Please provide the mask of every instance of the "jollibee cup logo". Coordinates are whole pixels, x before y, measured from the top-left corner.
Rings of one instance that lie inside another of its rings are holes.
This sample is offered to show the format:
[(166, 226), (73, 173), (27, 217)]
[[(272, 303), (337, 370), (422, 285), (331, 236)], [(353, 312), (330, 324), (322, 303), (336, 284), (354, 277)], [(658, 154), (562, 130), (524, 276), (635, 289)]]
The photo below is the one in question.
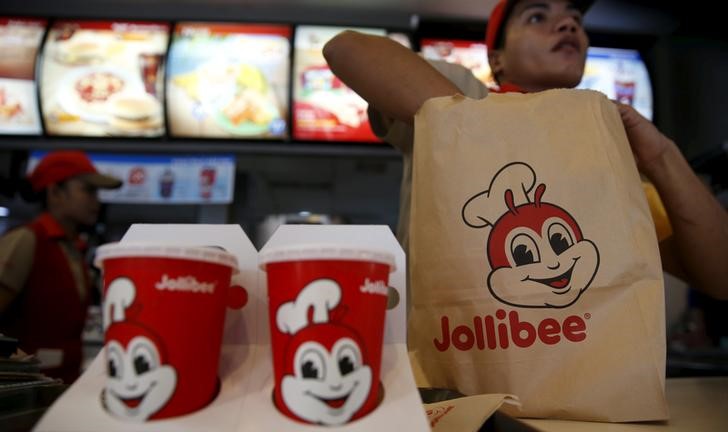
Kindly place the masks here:
[(108, 286), (103, 312), (107, 343), (105, 347), (108, 378), (104, 392), (104, 399), (108, 410), (116, 416), (135, 421), (146, 421), (166, 405), (174, 392), (177, 384), (177, 373), (175, 368), (167, 362), (164, 344), (155, 333), (134, 320), (133, 313), (140, 305), (134, 303), (136, 295), (136, 287), (130, 279), (121, 277), (114, 280)]
[(384, 399), (380, 376), (387, 305), (389, 273), (395, 269), (394, 256), (389, 252), (361, 246), (352, 246), (328, 243), (302, 243), (269, 248), (261, 253), (261, 266), (267, 274), (268, 313), (275, 384), (273, 402), (278, 412), (296, 421), (329, 426), (336, 426), (355, 421), (373, 412)]
[(513, 162), (501, 168), (492, 179), (488, 189), (468, 199), (462, 210), (463, 221), (469, 226), (475, 228), (491, 228), (487, 241), (487, 256), (491, 269), (487, 279), (488, 288), (494, 298), (507, 305), (528, 308), (565, 308), (575, 303), (592, 282), (599, 267), (599, 253), (596, 245), (585, 237), (575, 218), (563, 208), (544, 200), (546, 185), (542, 183), (536, 186), (536, 173), (530, 166), (522, 162)]
[(159, 245), (142, 243), (103, 245), (97, 252), (96, 262), (103, 266), (104, 300), (105, 351), (107, 363), (107, 376), (103, 399), (108, 412), (121, 419), (140, 422), (184, 415), (204, 408), (214, 399), (219, 389), (218, 369), (227, 307), (241, 308), (247, 299), (244, 288), (233, 281), (237, 260), (232, 254), (209, 247)]
[(284, 405), (296, 415), (309, 422), (327, 425), (340, 425), (349, 421), (361, 408), (369, 395), (373, 382), (372, 368), (366, 363), (363, 343), (357, 332), (337, 322), (337, 314), (346, 313), (345, 308), (340, 304), (342, 293), (338, 283), (330, 279), (319, 279), (307, 284), (294, 300), (283, 304), (277, 309), (275, 322), (279, 331), (292, 336), (285, 349), (284, 370), (280, 391)]

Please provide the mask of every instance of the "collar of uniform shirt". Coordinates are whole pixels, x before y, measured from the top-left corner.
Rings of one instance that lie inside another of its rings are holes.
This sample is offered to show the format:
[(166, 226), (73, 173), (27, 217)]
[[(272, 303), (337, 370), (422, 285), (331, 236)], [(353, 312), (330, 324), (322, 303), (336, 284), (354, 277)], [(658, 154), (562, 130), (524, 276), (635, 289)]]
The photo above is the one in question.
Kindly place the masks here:
[(49, 212), (43, 212), (37, 219), (50, 238), (58, 239), (65, 238), (73, 242), (74, 247), (83, 253), (87, 249), (88, 245), (80, 236), (76, 236), (76, 238), (68, 238), (66, 233), (55, 218)]

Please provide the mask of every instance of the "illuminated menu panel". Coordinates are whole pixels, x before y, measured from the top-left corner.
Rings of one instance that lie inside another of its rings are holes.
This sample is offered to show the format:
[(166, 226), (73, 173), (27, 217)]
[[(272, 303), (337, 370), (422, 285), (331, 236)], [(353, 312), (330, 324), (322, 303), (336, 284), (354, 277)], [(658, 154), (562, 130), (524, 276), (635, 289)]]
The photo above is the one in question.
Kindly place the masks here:
[(490, 88), (497, 87), (489, 66), (487, 55), (487, 46), (482, 42), (463, 40), (441, 39), (423, 39), (421, 42), (421, 52), (424, 58), (431, 60), (439, 60), (451, 63), (459, 64), (471, 70), (474, 76)]
[[(379, 141), (370, 128), (367, 113), (367, 102), (341, 82), (330, 70), (322, 54), (322, 48), (331, 38), (347, 28), (311, 26), (297, 26), (295, 40), (293, 84), (293, 135), (295, 139), (308, 140), (366, 142)], [(358, 32), (386, 36), (386, 31), (382, 29), (370, 29), (356, 28)]]
[[(156, 155), (89, 153), (89, 157), (97, 169), (104, 174), (111, 175), (124, 181), (122, 187), (114, 190), (99, 190), (99, 200), (106, 203), (157, 204), (227, 204), (233, 201), (235, 168), (235, 156), (228, 154), (214, 155)], [(46, 153), (41, 151), (31, 152), (28, 164), (28, 172), (32, 171)]]
[(46, 20), (0, 17), (0, 134), (37, 135), (41, 133), (41, 125), (36, 96), (36, 87), (34, 71), (37, 54), (46, 26)]
[(651, 83), (647, 69), (637, 50), (590, 47), (588, 52), (584, 75), (578, 88), (595, 90), (603, 93), (609, 98), (634, 106), (637, 111), (647, 118), (651, 120), (653, 115), (653, 103)]
[(44, 50), (40, 81), (41, 104), (47, 133), (54, 135), (93, 136), (161, 136), (164, 132), (163, 94), (164, 58), (168, 41), (169, 26), (164, 23), (92, 21), (59, 21), (54, 24), (48, 34)]
[(204, 23), (181, 23), (176, 26), (169, 56), (167, 84), (167, 99), (169, 126), (171, 135), (183, 137), (252, 138), (285, 138), (288, 134), (288, 100), (291, 27), (286, 25), (263, 25)]

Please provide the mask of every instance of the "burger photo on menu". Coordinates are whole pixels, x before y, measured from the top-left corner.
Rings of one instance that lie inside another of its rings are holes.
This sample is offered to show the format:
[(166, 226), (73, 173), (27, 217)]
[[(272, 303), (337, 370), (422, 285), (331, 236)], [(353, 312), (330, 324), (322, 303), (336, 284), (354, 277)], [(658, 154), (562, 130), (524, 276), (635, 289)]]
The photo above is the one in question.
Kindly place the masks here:
[(41, 105), (47, 130), (52, 135), (99, 136), (161, 136), (164, 131), (162, 95), (163, 60), (168, 38), (168, 26), (162, 23), (134, 22), (111, 22), (61, 21), (55, 23), (48, 33), (41, 70)]

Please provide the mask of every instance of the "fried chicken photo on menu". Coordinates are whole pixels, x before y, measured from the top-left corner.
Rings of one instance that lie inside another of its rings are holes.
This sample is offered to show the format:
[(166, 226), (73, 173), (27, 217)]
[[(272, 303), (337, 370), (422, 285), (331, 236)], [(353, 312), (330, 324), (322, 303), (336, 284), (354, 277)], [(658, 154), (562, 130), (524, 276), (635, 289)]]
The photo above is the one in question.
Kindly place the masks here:
[(15, 117), (23, 112), (22, 106), (20, 102), (8, 96), (5, 88), (0, 87), (0, 119), (6, 120)]

